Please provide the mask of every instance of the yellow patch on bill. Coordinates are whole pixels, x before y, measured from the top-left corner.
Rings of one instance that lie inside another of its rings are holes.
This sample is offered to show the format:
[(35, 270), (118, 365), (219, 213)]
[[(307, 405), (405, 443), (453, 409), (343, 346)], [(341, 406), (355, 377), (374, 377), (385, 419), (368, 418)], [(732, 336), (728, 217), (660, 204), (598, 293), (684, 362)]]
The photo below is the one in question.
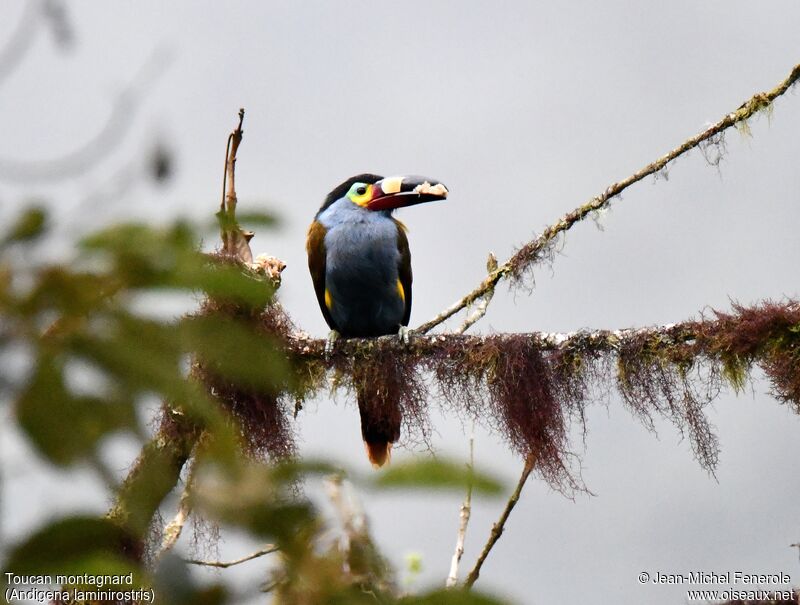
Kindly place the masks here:
[(389, 177), (382, 180), (381, 184), (381, 188), (384, 194), (394, 194), (400, 192), (403, 179), (403, 177)]

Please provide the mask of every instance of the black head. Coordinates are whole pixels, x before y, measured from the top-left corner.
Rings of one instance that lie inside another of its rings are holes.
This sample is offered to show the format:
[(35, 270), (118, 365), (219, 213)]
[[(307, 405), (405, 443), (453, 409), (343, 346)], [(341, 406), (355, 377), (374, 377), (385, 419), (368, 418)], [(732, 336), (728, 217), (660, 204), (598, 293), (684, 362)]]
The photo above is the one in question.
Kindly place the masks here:
[(323, 211), (333, 203), (342, 198), (349, 192), (354, 183), (359, 182), (369, 184), (373, 184), (381, 180), (382, 176), (370, 173), (363, 173), (349, 178), (345, 181), (336, 187), (328, 194), (318, 212)]
[(329, 193), (317, 214), (324, 212), (329, 206), (346, 197), (355, 205), (369, 211), (379, 211), (389, 214), (395, 209), (433, 201), (446, 199), (448, 195), (448, 189), (442, 183), (430, 178), (419, 176), (404, 176), (382, 177), (374, 174), (364, 173), (350, 178)]

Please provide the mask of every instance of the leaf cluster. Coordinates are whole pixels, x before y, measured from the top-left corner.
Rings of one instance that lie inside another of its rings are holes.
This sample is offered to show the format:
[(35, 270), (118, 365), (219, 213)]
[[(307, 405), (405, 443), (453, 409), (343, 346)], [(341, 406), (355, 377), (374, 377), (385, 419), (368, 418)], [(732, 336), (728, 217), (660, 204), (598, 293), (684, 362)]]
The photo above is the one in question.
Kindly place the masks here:
[[(329, 521), (299, 487), (312, 476), (345, 474), (327, 462), (301, 463), (293, 459), (294, 447), (288, 418), (290, 403), (306, 398), (316, 380), (308, 378), (308, 368), (294, 365), (284, 346), (295, 328), (273, 299), (275, 285), (237, 262), (197, 250), (198, 234), (184, 222), (157, 229), (138, 224), (120, 225), (83, 239), (77, 256), (60, 263), (38, 264), (30, 261), (47, 232), (47, 215), (37, 208), (26, 213), (0, 237), (0, 359), (14, 362), (0, 365), (0, 387), (24, 435), (44, 459), (64, 469), (88, 463), (106, 480), (116, 502), (107, 516), (75, 515), (49, 522), (5, 552), (3, 567), (17, 574), (134, 574), (136, 587), (154, 588), (161, 603), (222, 603), (242, 596), (221, 584), (197, 585), (182, 560), (153, 544), (153, 521), (190, 459), (192, 477), (187, 487), (191, 509), (205, 518), (275, 543), (280, 554), (271, 557), (268, 589), (283, 603), (494, 603), (487, 597), (457, 592), (435, 593), (420, 597), (401, 596), (392, 571), (365, 528), (344, 550), (330, 535)], [(468, 482), (487, 494), (498, 493), (497, 481), (446, 461), (424, 461), (397, 466), (378, 478), (355, 478), (361, 485), (375, 490), (402, 487), (463, 489)], [(124, 432), (143, 442), (142, 453), (120, 485), (105, 466), (100, 448), (110, 437)], [(202, 300), (196, 312), (176, 319), (142, 311), (141, 296), (150, 296), (148, 306), (158, 305), (161, 293)], [(156, 399), (163, 403), (163, 416), (152, 439), (142, 425), (142, 407)]]

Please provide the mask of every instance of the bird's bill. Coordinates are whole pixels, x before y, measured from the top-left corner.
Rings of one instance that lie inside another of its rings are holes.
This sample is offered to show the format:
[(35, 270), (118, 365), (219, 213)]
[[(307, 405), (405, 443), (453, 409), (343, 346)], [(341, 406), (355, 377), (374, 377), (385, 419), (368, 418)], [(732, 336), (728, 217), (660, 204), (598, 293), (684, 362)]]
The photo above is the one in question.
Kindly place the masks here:
[(397, 176), (384, 178), (373, 184), (373, 197), (366, 205), (369, 210), (390, 210), (422, 203), (446, 199), (448, 191), (445, 185), (435, 180), (418, 176)]

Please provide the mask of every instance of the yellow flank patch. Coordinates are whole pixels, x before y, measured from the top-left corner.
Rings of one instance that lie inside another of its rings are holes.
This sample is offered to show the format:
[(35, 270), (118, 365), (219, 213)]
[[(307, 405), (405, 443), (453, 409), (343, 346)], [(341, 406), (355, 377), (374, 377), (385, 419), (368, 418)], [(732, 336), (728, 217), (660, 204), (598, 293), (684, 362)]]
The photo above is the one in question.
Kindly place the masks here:
[(403, 302), (405, 302), (405, 294), (403, 285), (399, 278), (398, 277), (397, 284), (397, 290)]
[(329, 310), (332, 308), (333, 300), (329, 290), (326, 287), (324, 296), (325, 300), (325, 304), (326, 306)]

